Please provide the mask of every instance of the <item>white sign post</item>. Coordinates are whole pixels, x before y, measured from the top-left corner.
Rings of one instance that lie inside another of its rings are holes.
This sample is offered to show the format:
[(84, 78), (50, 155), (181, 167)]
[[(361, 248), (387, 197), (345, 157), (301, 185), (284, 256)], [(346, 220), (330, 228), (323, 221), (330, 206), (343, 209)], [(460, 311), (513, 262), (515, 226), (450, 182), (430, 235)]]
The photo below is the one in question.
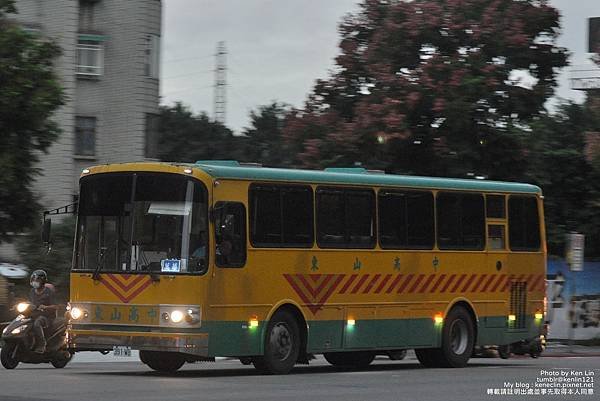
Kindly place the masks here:
[(585, 236), (582, 234), (574, 233), (570, 233), (567, 238), (568, 240), (567, 256), (567, 260), (569, 267), (571, 271), (583, 271), (584, 257), (584, 250)]
[[(576, 272), (583, 271), (584, 259), (584, 249), (585, 237), (583, 234), (575, 233), (570, 233), (567, 237), (567, 253), (566, 258), (571, 272), (571, 290), (570, 307), (572, 310), (572, 316), (576, 319), (576, 310), (577, 310), (575, 297), (576, 295)], [(569, 341), (570, 351), (573, 352), (573, 321), (569, 326)]]

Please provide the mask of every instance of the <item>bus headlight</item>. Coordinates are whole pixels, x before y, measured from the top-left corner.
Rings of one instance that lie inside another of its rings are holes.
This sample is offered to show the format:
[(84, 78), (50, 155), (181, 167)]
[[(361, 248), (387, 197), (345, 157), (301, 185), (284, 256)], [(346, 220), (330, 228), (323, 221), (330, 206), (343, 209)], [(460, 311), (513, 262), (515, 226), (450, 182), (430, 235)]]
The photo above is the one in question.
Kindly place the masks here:
[(170, 320), (174, 323), (179, 323), (183, 320), (184, 316), (184, 314), (179, 310), (175, 310), (171, 312), (170, 316)]
[(70, 310), (70, 316), (73, 320), (77, 320), (79, 319), (84, 315), (83, 310), (77, 307), (72, 307)]
[(190, 326), (199, 327), (201, 320), (200, 306), (190, 305), (169, 305), (165, 305), (160, 307), (161, 325), (167, 326), (188, 327)]

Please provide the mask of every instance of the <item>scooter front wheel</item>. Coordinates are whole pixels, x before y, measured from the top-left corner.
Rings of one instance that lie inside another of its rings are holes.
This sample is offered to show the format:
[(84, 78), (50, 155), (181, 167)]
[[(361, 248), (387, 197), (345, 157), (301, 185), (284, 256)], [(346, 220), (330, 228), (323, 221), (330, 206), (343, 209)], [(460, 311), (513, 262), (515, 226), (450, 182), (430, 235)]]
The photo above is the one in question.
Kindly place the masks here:
[(59, 356), (51, 360), (51, 363), (53, 367), (59, 369), (63, 368), (69, 363), (72, 358), (73, 354), (67, 351), (66, 351)]
[(17, 347), (17, 343), (5, 343), (3, 347), (1, 348), (0, 353), (0, 362), (5, 369), (14, 369), (19, 365), (19, 360), (16, 355)]

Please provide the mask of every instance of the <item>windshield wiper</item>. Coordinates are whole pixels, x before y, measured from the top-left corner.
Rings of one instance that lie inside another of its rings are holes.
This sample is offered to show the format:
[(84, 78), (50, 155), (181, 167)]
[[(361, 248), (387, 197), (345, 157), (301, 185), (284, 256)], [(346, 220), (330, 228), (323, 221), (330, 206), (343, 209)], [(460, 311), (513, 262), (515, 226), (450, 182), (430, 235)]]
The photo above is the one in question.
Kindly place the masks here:
[(104, 261), (105, 251), (108, 249), (105, 247), (100, 247), (99, 250), (98, 263), (96, 267), (92, 276), (93, 280), (98, 280), (101, 278), (100, 277), (99, 273), (103, 265)]

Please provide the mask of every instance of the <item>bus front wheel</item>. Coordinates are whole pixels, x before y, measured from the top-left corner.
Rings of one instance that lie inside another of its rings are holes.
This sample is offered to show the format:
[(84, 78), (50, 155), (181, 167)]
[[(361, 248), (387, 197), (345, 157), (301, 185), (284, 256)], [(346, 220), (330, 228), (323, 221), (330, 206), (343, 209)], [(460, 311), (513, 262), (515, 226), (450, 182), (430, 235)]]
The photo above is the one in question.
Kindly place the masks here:
[(171, 373), (176, 371), (184, 365), (185, 359), (183, 355), (177, 353), (171, 352), (142, 351), (139, 352), (140, 360), (152, 369), (159, 372), (167, 373)]
[(266, 374), (286, 374), (290, 372), (297, 361), (300, 350), (300, 334), (298, 324), (294, 316), (285, 310), (282, 310), (275, 313), (270, 320), (266, 330), (264, 350), (264, 355), (253, 358), (253, 364), (257, 369)]

